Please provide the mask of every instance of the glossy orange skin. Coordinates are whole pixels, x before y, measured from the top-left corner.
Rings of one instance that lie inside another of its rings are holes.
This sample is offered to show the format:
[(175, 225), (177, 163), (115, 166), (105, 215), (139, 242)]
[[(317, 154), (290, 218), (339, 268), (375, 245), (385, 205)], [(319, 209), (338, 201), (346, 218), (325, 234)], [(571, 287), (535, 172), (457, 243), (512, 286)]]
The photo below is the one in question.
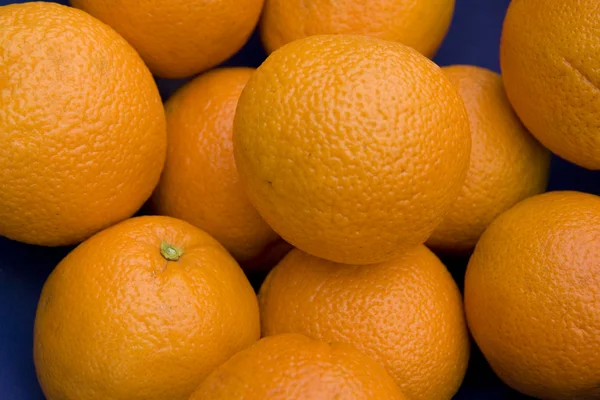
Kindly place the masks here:
[(462, 382), (469, 359), (469, 340), (463, 313), (461, 294), (450, 274), (436, 256), (424, 246), (418, 246), (402, 258), (367, 266), (335, 264), (309, 255), (294, 249), (270, 272), (259, 293), (262, 334), (266, 336), (288, 333), (297, 333), (328, 342), (346, 342), (383, 364), (408, 398), (428, 400), (451, 399)]
[(314, 36), (291, 43), (273, 53), (251, 77), (240, 98), (234, 122), (234, 154), (241, 180), (252, 203), (270, 226), (288, 242), (306, 252), (336, 262), (366, 264), (387, 260), (425, 241), (440, 222), (457, 196), (466, 176), (471, 143), (467, 113), (458, 92), (435, 64), (414, 50), (401, 44), (362, 36), (330, 35)]
[(111, 26), (131, 43), (135, 47), (154, 74), (166, 78), (179, 78), (191, 76), (215, 66), (235, 54), (246, 42), (257, 24), (264, 0), (70, 0), (71, 5), (87, 12)]
[(74, 244), (83, 240), (100, 230), (133, 215), (150, 195), (159, 179), (166, 153), (166, 125), (161, 100), (152, 76), (133, 48), (113, 30), (81, 11), (52, 3), (41, 2), (0, 6), (0, 144), (0, 235), (27, 243), (50, 246)]
[(525, 198), (541, 193), (546, 189), (550, 167), (550, 152), (542, 146), (532, 137), (515, 114), (506, 96), (501, 76), (495, 72), (479, 67), (462, 65), (441, 68), (445, 74), (457, 88), (465, 104), (469, 116), (472, 145), (469, 168), (466, 179), (458, 197), (427, 243), (431, 247), (444, 252), (467, 252), (472, 250), (486, 227), (501, 213)]
[(600, 34), (600, 3), (596, 0), (565, 1), (561, 0), (512, 0), (504, 24), (500, 49), (502, 73), (508, 97), (524, 124), (539, 141), (559, 156), (588, 169), (600, 170), (600, 57), (600, 42), (598, 38)]
[[(73, 250), (56, 268), (45, 283), (37, 310), (34, 334), (34, 360), (40, 384), (48, 400), (187, 400), (193, 391), (211, 371), (234, 354), (255, 342), (260, 337), (258, 306), (254, 292), (239, 266), (219, 243), (203, 231), (185, 222), (167, 217), (150, 216), (130, 219), (97, 234)], [(178, 261), (168, 261), (159, 250), (163, 241), (184, 251)]]
[(414, 48), (426, 56), (431, 57), (436, 53), (448, 30), (454, 10), (455, 0), (388, 0), (369, 2), (358, 0), (314, 0), (309, 2), (302, 0), (265, 0), (264, 10), (260, 25), (263, 42), (268, 54), (290, 42), (312, 35), (327, 34), (357, 34), (376, 37), (381, 39), (400, 42)]
[(350, 345), (335, 343), (329, 344), (296, 334), (285, 334), (262, 339), (249, 348), (238, 353), (214, 371), (199, 387), (189, 400), (301, 400), (308, 399), (331, 400), (339, 399), (352, 400), (370, 400), (374, 399), (397, 400), (405, 399), (397, 385), (382, 366), (372, 359), (362, 354)]
[(521, 392), (537, 398), (556, 400), (600, 398), (600, 226), (600, 197), (576, 192), (552, 192), (530, 198), (516, 205), (493, 222), (481, 238), (469, 263), (465, 281), (465, 305), (469, 326), (476, 341), (494, 370), (506, 383)]
[(238, 99), (253, 70), (249, 68), (222, 68), (203, 74), (184, 86), (169, 99), (165, 106), (166, 110), (168, 131), (168, 149), (165, 167), (153, 197), (154, 208), (157, 213), (182, 219), (204, 230), (220, 242), (241, 263), (257, 257), (271, 244), (279, 238), (257, 212), (249, 201), (239, 180), (233, 154), (232, 133), (233, 120)]

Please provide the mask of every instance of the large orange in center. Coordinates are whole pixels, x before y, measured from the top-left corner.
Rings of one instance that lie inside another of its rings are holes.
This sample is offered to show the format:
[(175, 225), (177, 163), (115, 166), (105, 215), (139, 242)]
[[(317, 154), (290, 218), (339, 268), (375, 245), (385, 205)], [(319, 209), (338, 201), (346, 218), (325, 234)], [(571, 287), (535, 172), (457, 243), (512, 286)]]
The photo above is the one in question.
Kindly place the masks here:
[(240, 98), (234, 123), (234, 153), (241, 180), (246, 188), (251, 201), (266, 221), (286, 240), (307, 253), (341, 263), (365, 264), (383, 261), (425, 241), (439, 223), (457, 196), (466, 176), (471, 143), (467, 113), (460, 97), (439, 67), (416, 51), (404, 45), (363, 36), (345, 35), (321, 35), (295, 41), (274, 52), (251, 77)]

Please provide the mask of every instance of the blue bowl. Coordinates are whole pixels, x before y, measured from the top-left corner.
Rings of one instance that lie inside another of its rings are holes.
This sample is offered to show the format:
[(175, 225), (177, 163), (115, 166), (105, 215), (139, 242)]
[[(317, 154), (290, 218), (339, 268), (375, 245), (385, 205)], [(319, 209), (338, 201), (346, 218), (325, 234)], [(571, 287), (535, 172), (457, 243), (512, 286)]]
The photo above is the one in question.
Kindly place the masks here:
[[(45, 248), (16, 243), (0, 237), (0, 400), (39, 400), (44, 399), (36, 378), (32, 355), (33, 325), (36, 307), (43, 283), (53, 268), (71, 248)], [(481, 66), (499, 72), (499, 45), (503, 20), (510, 0), (456, 0), (456, 9), (453, 21), (448, 35), (434, 60), (440, 65), (469, 64)], [(505, 386), (494, 374), (474, 344), (469, 369), (463, 385), (454, 399), (484, 399), (488, 400), (505, 399), (529, 399)], [(600, 172), (587, 171), (555, 157), (552, 163), (551, 177), (548, 190), (577, 190), (600, 195)], [(266, 56), (256, 32), (243, 49), (223, 65), (258, 67)], [(444, 259), (461, 289), (466, 265), (466, 259)], [(184, 81), (157, 79), (161, 95), (166, 100)], [(255, 287), (259, 286), (264, 276), (250, 276)], [(0, 0), (0, 5), (26, 2), (22, 0)], [(60, 0), (59, 3), (66, 4), (67, 0)]]

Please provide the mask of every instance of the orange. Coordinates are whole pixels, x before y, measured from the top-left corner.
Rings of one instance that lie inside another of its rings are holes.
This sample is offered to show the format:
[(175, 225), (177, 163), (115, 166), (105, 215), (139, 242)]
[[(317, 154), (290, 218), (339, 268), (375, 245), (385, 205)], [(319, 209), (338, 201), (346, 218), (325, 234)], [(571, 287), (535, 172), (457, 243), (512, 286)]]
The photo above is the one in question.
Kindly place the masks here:
[(474, 338), (494, 370), (505, 382), (517, 390), (534, 397), (546, 399), (600, 399), (600, 198), (593, 195), (574, 192), (551, 192), (525, 200), (503, 214), (492, 223), (481, 238), (469, 263), (465, 281), (465, 305), (469, 325)]
[(257, 300), (252, 288), (237, 263), (218, 242), (201, 230), (185, 222), (167, 217), (150, 216), (130, 219), (97, 234), (73, 250), (54, 270), (45, 284), (39, 302), (34, 329), (34, 358), (39, 382), (48, 400), (68, 399), (105, 400), (187, 400), (193, 391), (212, 370), (236, 353), (259, 339), (260, 333)]
[(322, 400), (351, 399), (374, 400), (372, 399), (398, 400), (405, 399), (393, 380), (381, 365), (349, 345), (336, 343), (328, 344), (296, 334), (285, 334), (262, 339), (249, 348), (238, 353), (214, 371), (199, 387), (190, 400), (231, 400), (235, 399), (256, 400), (293, 400), (316, 399)]
[(311, 256), (298, 250), (293, 250), (269, 274), (260, 291), (259, 298), (263, 336), (291, 333), (297, 333), (328, 342), (346, 342), (380, 362), (395, 380), (407, 398), (427, 400), (450, 399), (457, 391), (463, 379), (469, 358), (469, 340), (464, 318), (460, 292), (446, 268), (430, 250), (421, 245), (400, 258), (378, 264), (364, 266), (338, 264)]
[(561, 0), (512, 0), (504, 24), (501, 45), (501, 68), (508, 97), (524, 124), (539, 141), (559, 156), (588, 169), (600, 170), (600, 57), (600, 42), (598, 38), (600, 34), (600, 3), (596, 0), (565, 1)]
[(426, 241), (458, 195), (466, 175), (471, 144), (467, 114), (460, 96), (438, 66), (414, 50), (401, 44), (362, 36), (327, 35), (314, 36), (291, 43), (272, 54), (251, 77), (240, 98), (234, 122), (234, 154), (241, 180), (251, 201), (269, 225), (288, 242), (307, 253), (337, 262), (363, 264), (384, 261)]
[(277, 236), (250, 203), (239, 181), (233, 154), (232, 129), (234, 115), (238, 99), (253, 70), (249, 68), (225, 68), (215, 70), (202, 75), (186, 85), (172, 96), (166, 104), (168, 143), (167, 159), (161, 179), (153, 197), (155, 208), (158, 213), (182, 219), (195, 225), (210, 234), (228, 249), (233, 256), (241, 262), (257, 257), (268, 245), (276, 240)]
[(217, 1), (205, 0), (70, 0), (71, 5), (87, 12), (111, 26), (135, 47), (154, 74), (167, 78), (177, 78), (190, 76), (215, 66), (236, 53), (246, 42), (257, 24), (263, 5), (263, 0), (221, 0)]
[(443, 251), (464, 252), (472, 249), (487, 226), (501, 213), (523, 199), (543, 192), (547, 185), (550, 166), (550, 153), (537, 142), (524, 127), (512, 109), (504, 91), (502, 79), (498, 73), (474, 66), (459, 65), (442, 68), (447, 77), (456, 85), (469, 114), (472, 142), (470, 164), (466, 180), (458, 197), (441, 223), (427, 242), (429, 246)]
[(39, 245), (66, 245), (81, 241), (103, 228), (118, 222), (134, 214), (150, 195), (158, 181), (166, 155), (166, 125), (161, 100), (152, 76), (133, 48), (110, 28), (81, 11), (52, 3), (37, 2), (0, 7), (0, 144), (0, 235), (16, 240)]
[(269, 53), (292, 41), (313, 35), (326, 34), (357, 34), (376, 37), (381, 39), (400, 42), (414, 48), (429, 57), (434, 55), (446, 35), (454, 12), (455, 0), (386, 0), (374, 2), (366, 2), (362, 0), (344, 0), (340, 1), (324, 0), (307, 2), (303, 0), (265, 0), (264, 11), (260, 26), (264, 45)]

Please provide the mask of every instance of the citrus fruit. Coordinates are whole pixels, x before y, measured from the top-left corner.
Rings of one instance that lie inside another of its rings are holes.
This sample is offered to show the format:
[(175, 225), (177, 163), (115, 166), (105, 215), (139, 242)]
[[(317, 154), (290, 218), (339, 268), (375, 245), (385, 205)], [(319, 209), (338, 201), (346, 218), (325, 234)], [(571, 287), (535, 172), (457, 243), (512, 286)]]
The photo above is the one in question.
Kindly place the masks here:
[(482, 236), (469, 263), (465, 280), (465, 304), (468, 323), (474, 338), (495, 372), (509, 385), (521, 392), (537, 398), (550, 399), (600, 399), (600, 197), (576, 192), (552, 192), (524, 200), (503, 214), (493, 222)]
[(456, 393), (463, 379), (469, 358), (469, 340), (464, 318), (461, 295), (450, 274), (436, 256), (421, 244), (401, 257), (383, 263), (370, 265), (352, 265), (338, 264), (314, 257), (294, 249), (271, 271), (260, 290), (259, 297), (262, 331), (264, 336), (286, 333), (297, 333), (328, 342), (346, 342), (380, 362), (395, 380), (407, 398), (428, 400), (449, 399)]
[(504, 24), (501, 45), (501, 68), (508, 97), (524, 124), (539, 141), (559, 156), (588, 169), (600, 170), (600, 61), (598, 57), (600, 53), (600, 21), (597, 17), (600, 12), (600, 3), (596, 0), (565, 1), (559, 0), (512, 0)]
[(454, 10), (455, 0), (386, 0), (374, 2), (366, 2), (359, 0), (325, 1), (282, 0), (266, 0), (260, 26), (263, 42), (269, 53), (292, 41), (313, 35), (326, 34), (357, 34), (376, 37), (381, 39), (400, 42), (414, 48), (429, 57), (434, 55), (447, 33)]
[(154, 208), (158, 213), (182, 219), (204, 230), (220, 242), (240, 262), (252, 259), (262, 253), (269, 244), (275, 241), (278, 237), (260, 216), (249, 201), (239, 181), (233, 154), (232, 129), (234, 115), (238, 99), (253, 70), (249, 68), (223, 68), (206, 73), (187, 84), (172, 96), (166, 104), (168, 143), (167, 158), (160, 182), (153, 197)]
[(187, 400), (193, 391), (211, 371), (230, 357), (259, 339), (260, 332), (257, 300), (252, 288), (237, 263), (218, 242), (201, 230), (185, 222), (168, 217), (148, 216), (127, 220), (95, 235), (77, 247), (54, 270), (45, 284), (39, 302), (34, 329), (34, 359), (39, 381), (47, 399), (126, 400)]
[(252, 75), (240, 98), (234, 121), (234, 154), (240, 178), (252, 203), (270, 226), (288, 242), (307, 253), (337, 262), (360, 264), (379, 263), (426, 241), (456, 198), (466, 175), (471, 144), (467, 114), (460, 96), (438, 66), (414, 50), (401, 44), (363, 36), (345, 35), (325, 35), (306, 38), (291, 43), (274, 52)]
[(262, 339), (249, 348), (238, 353), (211, 373), (189, 400), (227, 400), (236, 399), (257, 400), (291, 400), (314, 399), (328, 400), (341, 399), (383, 399), (396, 400), (405, 399), (393, 380), (381, 365), (349, 345), (336, 343), (328, 344), (296, 334), (283, 334)]
[(0, 235), (16, 240), (39, 245), (64, 245), (76, 243), (102, 229), (134, 214), (150, 195), (158, 181), (166, 155), (166, 125), (161, 100), (152, 76), (133, 48), (112, 29), (79, 10), (52, 3), (40, 2), (0, 6), (0, 143)]
[(459, 65), (442, 68), (447, 77), (456, 85), (468, 111), (472, 138), (472, 145), (469, 168), (466, 180), (457, 199), (452, 205), (448, 213), (426, 243), (437, 250), (456, 252), (464, 252), (472, 249), (487, 226), (501, 213), (523, 199), (543, 192), (547, 184), (550, 166), (550, 153), (535, 140), (527, 131), (512, 109), (506, 97), (500, 75), (489, 70), (473, 66)]
[(221, 0), (217, 1), (201, 0), (70, 0), (70, 4), (87, 12), (111, 26), (133, 45), (155, 75), (167, 78), (178, 78), (190, 76), (215, 66), (233, 55), (246, 43), (258, 21), (264, 0)]

